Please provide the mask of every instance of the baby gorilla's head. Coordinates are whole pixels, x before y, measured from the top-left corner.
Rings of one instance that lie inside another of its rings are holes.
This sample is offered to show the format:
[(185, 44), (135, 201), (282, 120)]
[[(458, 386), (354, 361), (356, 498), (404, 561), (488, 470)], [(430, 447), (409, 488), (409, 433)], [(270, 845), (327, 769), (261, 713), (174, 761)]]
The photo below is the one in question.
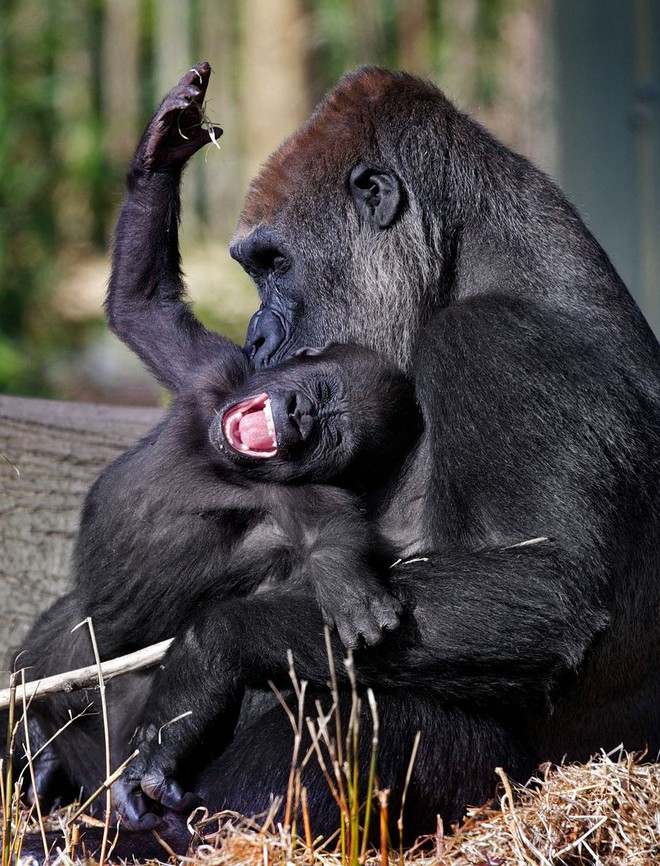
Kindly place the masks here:
[(210, 428), (210, 438), (215, 447), (237, 467), (273, 481), (332, 481), (358, 486), (373, 486), (386, 477), (402, 459), (421, 431), (421, 419), (412, 383), (400, 370), (376, 353), (366, 348), (347, 344), (332, 344), (322, 349), (304, 349), (277, 367), (256, 372), (218, 413)]

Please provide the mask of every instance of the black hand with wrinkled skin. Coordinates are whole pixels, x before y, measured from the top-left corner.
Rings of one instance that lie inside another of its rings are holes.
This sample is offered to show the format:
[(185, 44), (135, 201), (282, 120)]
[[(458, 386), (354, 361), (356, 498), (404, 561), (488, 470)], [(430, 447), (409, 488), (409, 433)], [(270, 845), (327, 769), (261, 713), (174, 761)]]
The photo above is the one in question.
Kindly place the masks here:
[(346, 589), (345, 595), (338, 597), (335, 591), (325, 602), (323, 596), (323, 586), (317, 582), (317, 593), (325, 624), (332, 629), (336, 628), (343, 646), (349, 649), (358, 649), (362, 642), (368, 646), (375, 646), (383, 640), (385, 631), (392, 631), (399, 626), (402, 609), (401, 601), (385, 592), (381, 582), (374, 578), (373, 586), (367, 586), (363, 576), (359, 584)]
[(169, 92), (156, 112), (143, 136), (137, 151), (133, 167), (141, 166), (144, 170), (157, 172), (169, 169), (181, 169), (194, 154), (213, 139), (219, 138), (223, 131), (218, 127), (212, 127), (213, 135), (203, 124), (203, 103), (212, 69), (208, 63), (202, 62), (192, 67)]
[(123, 823), (128, 829), (135, 830), (153, 829), (161, 825), (162, 818), (154, 808), (155, 804), (178, 813), (188, 814), (200, 804), (200, 799), (196, 794), (184, 791), (182, 787), (173, 777), (175, 767), (173, 762), (169, 760), (165, 749), (159, 748), (158, 734), (152, 726), (145, 732), (139, 732), (137, 738), (140, 744), (139, 753), (127, 767), (121, 777), (112, 786), (113, 805), (121, 817)]

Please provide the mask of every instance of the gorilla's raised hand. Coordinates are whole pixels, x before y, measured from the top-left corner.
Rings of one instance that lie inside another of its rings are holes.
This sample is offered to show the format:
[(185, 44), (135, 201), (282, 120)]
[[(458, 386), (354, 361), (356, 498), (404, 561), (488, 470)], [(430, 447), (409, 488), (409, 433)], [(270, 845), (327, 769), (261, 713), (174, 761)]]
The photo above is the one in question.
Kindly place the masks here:
[(200, 62), (191, 68), (169, 92), (154, 115), (143, 136), (133, 162), (132, 170), (162, 171), (171, 168), (182, 168), (189, 158), (205, 145), (221, 136), (223, 131), (218, 127), (206, 127), (204, 120), (203, 104), (212, 68), (207, 62)]

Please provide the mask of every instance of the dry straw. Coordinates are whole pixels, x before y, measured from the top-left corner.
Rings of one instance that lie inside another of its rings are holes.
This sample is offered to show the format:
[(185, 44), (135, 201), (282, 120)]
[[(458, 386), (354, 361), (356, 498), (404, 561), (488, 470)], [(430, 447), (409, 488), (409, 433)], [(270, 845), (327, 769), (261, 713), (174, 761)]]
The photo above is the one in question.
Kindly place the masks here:
[[(490, 804), (469, 810), (464, 823), (445, 837), (439, 816), (437, 832), (405, 852), (388, 835), (388, 792), (379, 789), (376, 771), (379, 722), (374, 697), (368, 692), (372, 729), (360, 731), (361, 707), (350, 656), (345, 664), (354, 689), (351, 718), (343, 721), (338, 714), (338, 689), (333, 658), (329, 652), (331, 706), (324, 709), (317, 703), (310, 719), (305, 703), (306, 684), (298, 680), (290, 657), (290, 672), (297, 713), (279, 696), (292, 725), (295, 746), (287, 792), (274, 801), (269, 814), (249, 821), (231, 812), (198, 821), (195, 828), (200, 843), (190, 857), (173, 857), (181, 863), (211, 866), (377, 866), (543, 866), (660, 866), (660, 763), (644, 763), (620, 749), (594, 758), (586, 764), (549, 765), (525, 787), (513, 785), (502, 768), (495, 770), (499, 779), (497, 798)], [(40, 817), (38, 809), (23, 810), (18, 795), (24, 774), (33, 775), (32, 762), (37, 751), (17, 779), (12, 778), (11, 762), (4, 761), (0, 791), (5, 817), (2, 823), (2, 866), (16, 862), (25, 832), (60, 827), (66, 837), (65, 850), (54, 853), (59, 864), (81, 863), (75, 823), (89, 802), (64, 814)], [(329, 841), (316, 838), (300, 773), (310, 759), (318, 761), (337, 804), (337, 832)], [(40, 694), (28, 696), (28, 687), (11, 677), (10, 723), (6, 754), (14, 753), (15, 734), (25, 719), (23, 710)], [(371, 737), (372, 746), (365, 803), (358, 800), (357, 749), (359, 735)], [(103, 828), (107, 863), (112, 862), (109, 822), (82, 817), (83, 821)], [(105, 792), (127, 762), (109, 776), (94, 796)], [(96, 677), (102, 689), (105, 670), (97, 658)], [(65, 689), (79, 683), (71, 672), (64, 676)], [(312, 745), (301, 749), (305, 728)], [(403, 809), (397, 823), (402, 835)], [(163, 861), (172, 853), (163, 848)]]
[[(631, 755), (619, 751), (615, 754), (602, 755), (583, 765), (546, 766), (544, 774), (525, 787), (513, 786), (501, 770), (500, 803), (470, 810), (464, 824), (452, 835), (445, 837), (441, 831), (404, 855), (404, 863), (412, 866), (576, 866), (660, 866), (660, 764), (640, 764)], [(221, 833), (214, 838), (214, 848), (203, 847), (195, 861), (210, 866), (278, 866), (288, 863), (310, 863), (309, 851), (302, 848), (293, 855), (277, 832), (262, 833), (234, 821), (225, 824)], [(341, 866), (342, 855), (321, 849), (314, 851), (313, 861), (324, 866)], [(364, 860), (369, 864), (382, 864), (382, 853), (371, 850)], [(398, 852), (390, 851), (389, 860), (393, 865), (400, 862)]]

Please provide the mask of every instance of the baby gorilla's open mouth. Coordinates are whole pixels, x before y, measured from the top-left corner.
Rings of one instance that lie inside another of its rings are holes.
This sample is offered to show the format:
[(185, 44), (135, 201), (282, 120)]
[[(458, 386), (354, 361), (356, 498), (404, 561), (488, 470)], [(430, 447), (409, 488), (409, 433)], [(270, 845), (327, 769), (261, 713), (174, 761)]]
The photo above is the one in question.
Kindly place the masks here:
[(264, 459), (274, 457), (277, 453), (277, 443), (270, 398), (266, 392), (247, 399), (231, 407), (225, 412), (222, 423), (223, 432), (226, 442), (236, 451), (247, 456)]

